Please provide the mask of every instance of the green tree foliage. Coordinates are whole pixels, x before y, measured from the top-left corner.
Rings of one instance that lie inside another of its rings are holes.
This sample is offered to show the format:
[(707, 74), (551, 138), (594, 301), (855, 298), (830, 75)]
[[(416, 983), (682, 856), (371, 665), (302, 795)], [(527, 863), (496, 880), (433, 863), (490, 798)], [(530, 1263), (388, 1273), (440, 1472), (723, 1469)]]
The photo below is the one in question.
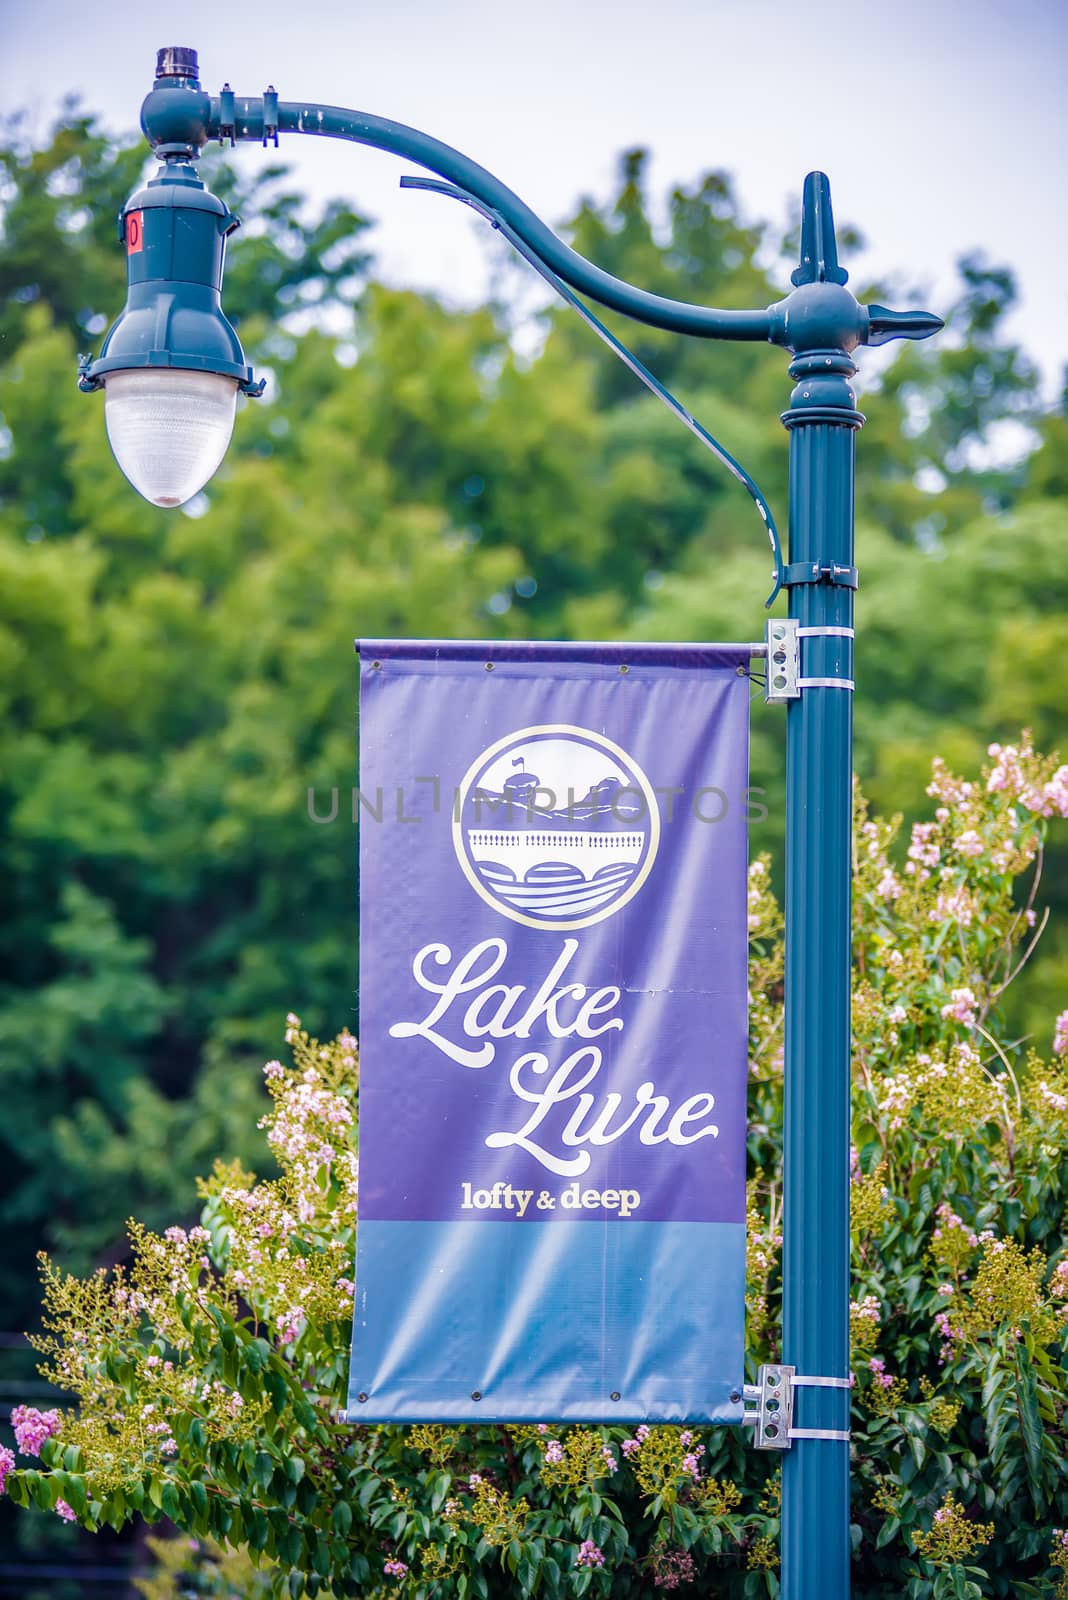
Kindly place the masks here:
[[(269, 1046), (282, 996), (300, 992), (312, 1028), (355, 1018), (354, 635), (760, 637), (769, 563), (762, 527), (745, 495), (565, 308), (546, 313), (538, 353), (518, 358), (507, 318), (494, 306), (463, 314), (371, 280), (363, 218), (341, 203), (310, 219), (274, 165), (248, 181), (218, 152), (205, 175), (246, 220), (231, 248), (225, 299), (253, 359), (272, 376), (266, 400), (244, 406), (228, 461), (202, 497), (180, 513), (161, 513), (132, 494), (107, 451), (100, 403), (76, 392), (73, 361), (121, 307), (124, 275), (113, 217), (146, 168), (142, 144), (118, 145), (73, 106), (40, 149), (18, 122), (0, 140), (0, 696), (0, 777), (6, 915), (0, 928), (0, 1149), (8, 1178), (0, 1205), (0, 1294), (13, 1327), (29, 1315), (33, 1245), (42, 1239), (80, 1266), (117, 1244), (130, 1211), (154, 1225), (171, 1216), (208, 1149), (247, 1155), (257, 1058)], [(887, 807), (908, 806), (933, 745), (967, 760), (1026, 719), (1049, 744), (1064, 738), (1057, 686), (1065, 626), (1063, 414), (1037, 424), (1038, 447), (1022, 469), (990, 474), (977, 453), (1005, 418), (1029, 419), (1034, 375), (1000, 330), (1014, 288), (1003, 269), (968, 262), (945, 338), (897, 353), (862, 399), (870, 421), (860, 440), (861, 627), (858, 758), (874, 795)], [(728, 176), (716, 172), (669, 196), (662, 220), (644, 187), (644, 155), (630, 153), (611, 202), (585, 201), (570, 229), (577, 246), (610, 269), (659, 291), (729, 305), (769, 302), (785, 287), (766, 229), (743, 219)], [(777, 419), (789, 390), (780, 352), (688, 341), (621, 324), (618, 331), (752, 470), (785, 522), (785, 442)], [(782, 821), (782, 717), (756, 707), (755, 780), (769, 788), (768, 840)], [(1020, 1028), (1046, 1015), (1068, 970), (1065, 954), (1037, 967)]]
[[(200, 1223), (155, 1234), (131, 1225), (132, 1265), (78, 1279), (45, 1262), (44, 1374), (77, 1397), (70, 1409), (14, 1413), (21, 1462), (0, 1457), (12, 1499), (93, 1529), (168, 1518), (196, 1542), (168, 1552), (144, 1592), (161, 1600), (188, 1591), (256, 1596), (396, 1595), (404, 1600), (591, 1596), (627, 1600), (661, 1587), (738, 1600), (771, 1600), (777, 1589), (778, 1459), (751, 1450), (741, 1428), (527, 1426), (362, 1426), (345, 1421), (357, 1191), (358, 1058), (351, 1032), (321, 1046), (291, 1013), (285, 1035), (293, 1063), (268, 1062), (267, 1140), (282, 1171), (265, 1182), (227, 1161), (202, 1185)], [(1068, 1010), (1048, 1019), (1040, 1050), (1018, 1047), (1005, 1034), (1003, 996), (1033, 937), (1035, 872), (1051, 817), (1068, 818), (1068, 767), (1007, 745), (967, 780), (935, 761), (928, 818), (907, 831), (904, 866), (890, 853), (901, 820), (873, 817), (858, 794), (856, 817), (852, 1210), (852, 1536), (857, 1600), (1058, 1600), (1068, 1577), (1065, 1409), (1068, 1263), (1062, 1223), (1068, 1189)], [(782, 922), (764, 856), (749, 870), (750, 1112), (747, 1230), (747, 1376), (779, 1357), (783, 1098)]]

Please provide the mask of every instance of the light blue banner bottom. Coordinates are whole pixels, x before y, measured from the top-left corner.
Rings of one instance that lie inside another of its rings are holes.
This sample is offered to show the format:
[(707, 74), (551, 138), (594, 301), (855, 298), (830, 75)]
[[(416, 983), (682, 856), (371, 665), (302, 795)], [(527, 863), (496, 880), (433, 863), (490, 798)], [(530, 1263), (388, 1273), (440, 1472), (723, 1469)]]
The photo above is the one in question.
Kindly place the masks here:
[(359, 1224), (353, 1352), (347, 1417), (358, 1422), (468, 1421), (742, 1422), (745, 1261), (745, 1224), (615, 1221), (429, 1222), (364, 1220)]

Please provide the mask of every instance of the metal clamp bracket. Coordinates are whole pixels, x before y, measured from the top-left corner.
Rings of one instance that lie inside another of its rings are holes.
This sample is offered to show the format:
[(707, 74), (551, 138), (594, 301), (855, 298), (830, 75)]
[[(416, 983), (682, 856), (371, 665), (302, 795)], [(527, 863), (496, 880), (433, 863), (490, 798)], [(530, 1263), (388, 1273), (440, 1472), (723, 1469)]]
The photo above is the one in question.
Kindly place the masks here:
[(766, 648), (767, 674), (765, 698), (767, 704), (782, 704), (801, 696), (799, 629), (796, 619), (775, 619), (766, 623)]
[(232, 149), (235, 145), (235, 95), (229, 82), (225, 82), (219, 96), (219, 144), (228, 143)]
[(272, 140), (275, 148), (279, 147), (278, 130), (279, 123), (278, 104), (278, 94), (273, 85), (269, 85), (263, 96), (263, 121), (262, 144), (265, 149)]
[(833, 625), (800, 627), (795, 619), (777, 619), (766, 624), (767, 683), (765, 698), (767, 704), (781, 704), (800, 697), (803, 690), (811, 688), (833, 688), (854, 691), (854, 679), (836, 676), (801, 677), (800, 639), (812, 637), (838, 637), (852, 640), (855, 636), (853, 627)]
[(856, 590), (859, 583), (858, 569), (854, 566), (844, 566), (837, 564), (823, 565), (819, 563), (801, 562), (788, 563), (785, 569), (784, 584), (787, 588), (804, 584), (826, 582)]
[(760, 1366), (757, 1385), (744, 1385), (744, 1401), (756, 1402), (744, 1411), (743, 1423), (756, 1426), (755, 1448), (767, 1450), (787, 1450), (796, 1439), (849, 1442), (850, 1430), (793, 1427), (794, 1400), (792, 1391), (799, 1387), (850, 1389), (853, 1382), (848, 1378), (797, 1375), (791, 1365), (778, 1364)]

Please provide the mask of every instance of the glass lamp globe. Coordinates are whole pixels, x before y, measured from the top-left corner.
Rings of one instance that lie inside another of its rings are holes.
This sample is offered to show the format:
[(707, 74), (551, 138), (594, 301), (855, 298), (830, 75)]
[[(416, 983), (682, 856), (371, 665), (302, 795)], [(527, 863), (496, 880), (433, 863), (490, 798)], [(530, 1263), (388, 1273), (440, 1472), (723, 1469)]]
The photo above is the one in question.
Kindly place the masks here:
[(175, 368), (141, 367), (109, 371), (105, 377), (105, 417), (109, 442), (121, 470), (141, 495), (160, 507), (178, 507), (200, 491), (217, 470), (228, 448), (234, 424), (238, 384), (235, 378), (215, 373)]

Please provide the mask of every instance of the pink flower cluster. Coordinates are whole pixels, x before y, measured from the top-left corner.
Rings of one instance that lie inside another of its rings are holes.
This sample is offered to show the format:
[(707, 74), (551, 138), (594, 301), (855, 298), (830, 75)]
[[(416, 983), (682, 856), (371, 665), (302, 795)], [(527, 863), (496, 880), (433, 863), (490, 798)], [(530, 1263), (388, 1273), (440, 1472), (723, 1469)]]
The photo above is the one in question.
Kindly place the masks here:
[(868, 1365), (878, 1384), (885, 1390), (893, 1386), (893, 1376), (886, 1372), (885, 1361), (876, 1355), (870, 1359)]
[(1068, 765), (1060, 766), (1045, 783), (1040, 784), (1025, 772), (1021, 763), (1034, 755), (1031, 747), (1026, 745), (1021, 749), (992, 743), (988, 748), (988, 754), (996, 761), (987, 781), (988, 792), (1003, 792), (1011, 798), (1018, 798), (1027, 809), (1040, 816), (1068, 816)]
[(1039, 1084), (1039, 1091), (1042, 1097), (1052, 1110), (1062, 1113), (1068, 1110), (1068, 1097), (1053, 1089), (1046, 1081), (1042, 1080)]
[(6, 1447), (0, 1446), (0, 1495), (4, 1492), (8, 1476), (16, 1469), (16, 1459), (14, 1453)]
[(967, 1026), (973, 1026), (977, 1019), (977, 999), (970, 987), (954, 988), (951, 992), (951, 1001), (940, 1009), (943, 1018), (958, 1021)]
[(16, 1406), (11, 1413), (11, 1420), (18, 1449), (26, 1455), (39, 1456), (42, 1445), (60, 1431), (61, 1414), (55, 1409), (43, 1413), (34, 1407)]
[(385, 1575), (397, 1578), (403, 1578), (408, 1572), (408, 1565), (399, 1559), (389, 1559), (385, 1561), (383, 1569)]
[(73, 1522), (78, 1521), (77, 1514), (69, 1504), (64, 1499), (58, 1499), (54, 1509), (56, 1514), (63, 1520)]
[(1053, 1054), (1063, 1054), (1068, 1053), (1068, 1008), (1059, 1014), (1056, 1020), (1055, 1025), (1053, 1044)]
[(585, 1568), (596, 1568), (604, 1565), (605, 1559), (603, 1552), (591, 1539), (586, 1539), (581, 1543), (576, 1559), (576, 1565)]
[(295, 1344), (304, 1329), (304, 1313), (302, 1307), (290, 1307), (283, 1319), (283, 1324), (279, 1332), (279, 1341), (284, 1346)]
[(938, 865), (940, 858), (939, 846), (933, 837), (936, 827), (935, 823), (915, 823), (912, 828), (911, 839), (907, 854), (910, 865), (907, 869), (911, 872), (919, 865), (921, 880), (928, 875), (925, 869)]
[(875, 1294), (868, 1294), (859, 1302), (854, 1302), (852, 1307), (853, 1313), (856, 1317), (879, 1325), (881, 1320), (880, 1302)]
[(617, 1469), (618, 1463), (617, 1459), (613, 1453), (611, 1447), (606, 1445), (601, 1449), (601, 1455), (605, 1463), (609, 1473), (614, 1473)]
[(562, 1462), (564, 1458), (564, 1451), (562, 1443), (557, 1440), (550, 1440), (546, 1445), (544, 1456), (545, 1464), (556, 1464)]
[(962, 1332), (953, 1326), (948, 1312), (943, 1311), (936, 1314), (934, 1321), (935, 1327), (943, 1340), (939, 1355), (938, 1364), (943, 1365), (954, 1356), (954, 1341), (958, 1341), (963, 1338)]
[(648, 1425), (642, 1424), (636, 1429), (633, 1437), (623, 1441), (621, 1448), (625, 1457), (630, 1458), (640, 1450), (642, 1444), (648, 1436), (650, 1431)]
[[(941, 1202), (936, 1210), (936, 1217), (938, 1221), (932, 1235), (933, 1239), (940, 1239), (943, 1235), (943, 1229), (958, 1229), (967, 1232), (967, 1226), (959, 1215), (954, 1212), (948, 1202)], [(985, 1230), (981, 1235), (977, 1235), (973, 1232), (969, 1233), (969, 1243), (973, 1248), (978, 1246), (980, 1242), (994, 1238), (993, 1232)]]
[[(949, 771), (941, 757), (936, 757), (933, 763), (933, 777), (926, 790), (929, 796), (940, 799), (951, 805), (961, 805), (970, 798), (974, 792), (974, 784), (956, 777)], [(940, 808), (938, 815), (942, 821), (949, 813)]]
[(1061, 766), (1041, 788), (1033, 786), (1021, 796), (1024, 804), (1031, 810), (1044, 817), (1056, 816), (1068, 818), (1068, 766)]
[(973, 920), (976, 909), (974, 898), (966, 886), (962, 885), (955, 890), (939, 892), (934, 909), (928, 913), (928, 920), (933, 923), (948, 921), (955, 921), (964, 927), (969, 927)]

